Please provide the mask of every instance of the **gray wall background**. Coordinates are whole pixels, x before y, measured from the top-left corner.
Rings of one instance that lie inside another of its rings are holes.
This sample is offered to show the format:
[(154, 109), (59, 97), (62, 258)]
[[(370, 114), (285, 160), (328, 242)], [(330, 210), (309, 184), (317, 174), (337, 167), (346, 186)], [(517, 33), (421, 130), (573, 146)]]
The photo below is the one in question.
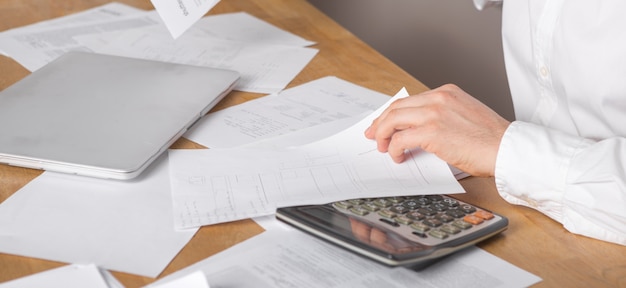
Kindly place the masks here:
[(501, 7), (492, 7), (483, 11), (476, 10), (471, 0), (309, 0), (309, 2), (398, 65), (428, 86), (434, 88), (446, 83), (454, 83), (486, 104), (508, 120), (513, 120), (514, 116), (509, 89), (504, 68), (501, 33)]

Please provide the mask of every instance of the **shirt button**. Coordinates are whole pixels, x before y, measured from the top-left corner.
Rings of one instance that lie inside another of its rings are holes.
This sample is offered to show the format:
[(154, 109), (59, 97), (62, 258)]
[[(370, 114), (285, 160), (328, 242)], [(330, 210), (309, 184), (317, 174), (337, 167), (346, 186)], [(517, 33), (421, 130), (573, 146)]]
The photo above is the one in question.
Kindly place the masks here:
[(547, 77), (548, 75), (548, 71), (547, 67), (543, 66), (542, 66), (539, 71), (541, 76), (543, 77)]

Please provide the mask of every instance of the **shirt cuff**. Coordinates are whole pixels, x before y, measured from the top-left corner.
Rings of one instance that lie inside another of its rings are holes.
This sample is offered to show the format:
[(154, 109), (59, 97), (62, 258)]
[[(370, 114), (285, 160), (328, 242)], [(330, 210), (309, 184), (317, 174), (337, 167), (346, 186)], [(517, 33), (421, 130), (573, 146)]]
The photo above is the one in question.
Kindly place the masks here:
[(501, 142), (496, 161), (495, 178), (497, 190), (504, 199), (511, 203), (531, 207), (562, 223), (563, 213), (563, 199), (565, 191), (568, 169), (572, 156), (580, 145), (581, 139), (564, 133), (541, 126), (524, 122), (514, 121), (506, 130)]

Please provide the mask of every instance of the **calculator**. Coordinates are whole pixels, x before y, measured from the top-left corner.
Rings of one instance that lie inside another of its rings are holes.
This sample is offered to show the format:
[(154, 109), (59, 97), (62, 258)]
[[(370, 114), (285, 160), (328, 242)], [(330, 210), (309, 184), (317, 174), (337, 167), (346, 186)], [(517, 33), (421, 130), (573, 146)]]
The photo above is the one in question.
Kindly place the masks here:
[(424, 268), (443, 257), (498, 234), (508, 228), (508, 221), (506, 217), (446, 195), (423, 195), (417, 196), (354, 199), (321, 205), (310, 205), (278, 208), (276, 215), (277, 219), (348, 250), (388, 266), (403, 266), (418, 269)]

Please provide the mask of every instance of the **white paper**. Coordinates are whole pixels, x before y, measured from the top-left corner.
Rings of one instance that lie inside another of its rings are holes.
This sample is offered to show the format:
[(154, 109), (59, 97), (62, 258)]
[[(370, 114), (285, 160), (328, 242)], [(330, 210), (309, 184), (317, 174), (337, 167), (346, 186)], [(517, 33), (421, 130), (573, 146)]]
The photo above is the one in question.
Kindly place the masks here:
[(274, 288), (291, 287), (313, 288), (318, 287), (330, 288), (335, 287), (403, 287), (504, 287), (511, 288), (528, 286), (538, 283), (541, 279), (502, 260), (476, 247), (471, 247), (450, 256), (419, 272), (404, 268), (389, 268), (327, 243), (296, 230), (288, 229), (276, 229), (267, 231), (220, 253), (161, 279), (152, 285), (175, 280), (191, 273), (203, 272), (212, 287), (270, 287)]
[(124, 16), (136, 13), (144, 12), (146, 11), (121, 3), (115, 2), (111, 2), (106, 4), (89, 9), (64, 16), (42, 21), (28, 25), (4, 31), (0, 35), (7, 33), (19, 33), (31, 29), (35, 29), (56, 26), (61, 26), (69, 24), (76, 24), (81, 23), (86, 24), (92, 22), (115, 19)]
[(197, 271), (181, 277), (170, 281), (159, 282), (159, 284), (155, 284), (150, 287), (155, 288), (209, 288), (208, 282), (204, 274), (200, 271)]
[[(252, 100), (214, 112), (208, 114), (204, 117), (188, 132), (184, 136), (188, 139), (205, 146), (213, 148), (227, 148), (251, 143), (284, 134), (299, 133), (297, 138), (304, 139), (314, 133), (309, 128), (307, 133), (302, 133), (303, 129), (323, 124), (327, 127), (332, 125), (340, 120), (345, 120), (346, 124), (353, 124), (364, 117), (354, 121), (352, 117), (372, 112), (391, 98), (386, 95), (351, 83), (336, 77), (328, 76), (285, 90), (281, 92)], [(317, 140), (325, 137), (319, 136), (311, 141)], [(343, 126), (340, 122), (337, 126)], [(332, 131), (331, 128), (324, 131)], [(304, 144), (309, 142), (300, 142)]]
[(0, 48), (7, 56), (11, 57), (31, 72), (36, 70), (60, 56), (69, 51), (86, 51), (91, 52), (92, 50), (77, 42), (73, 37), (80, 35), (93, 34), (124, 30), (134, 28), (156, 25), (162, 25), (160, 20), (155, 12), (141, 12), (130, 15), (99, 21), (84, 23), (80, 23), (72, 22), (65, 25), (57, 25), (40, 29), (12, 30), (11, 33), (0, 34)]
[[(23, 33), (29, 30), (33, 31), (40, 28), (65, 25), (75, 23), (82, 23), (86, 24), (90, 22), (102, 21), (136, 13), (142, 12), (144, 11), (124, 4), (114, 2), (109, 3), (83, 11), (60, 17), (48, 20), (42, 21), (29, 25), (4, 31), (5, 32), (0, 33), (0, 37), (4, 37), (11, 33)], [(0, 46), (0, 54), (7, 56), (2, 50)]]
[(182, 34), (220, 1), (216, 0), (178, 0), (174, 1), (170, 0), (150, 0), (159, 14), (174, 39), (178, 38)]
[(281, 29), (245, 12), (236, 12), (213, 15), (204, 17), (197, 22), (187, 33), (197, 36), (210, 36), (216, 38), (241, 42), (245, 42), (258, 45), (262, 44), (267, 45), (282, 45), (303, 47), (315, 44), (315, 42), (307, 40), (297, 35)]
[(73, 264), (45, 271), (2, 283), (0, 283), (0, 288), (28, 288), (35, 287), (58, 288), (83, 288), (87, 287), (94, 288), (120, 288), (124, 286), (106, 270), (102, 270), (92, 264), (85, 265)]
[(69, 263), (93, 263), (102, 268), (156, 278), (198, 230), (175, 231), (172, 216), (172, 206), (166, 155), (163, 155), (136, 179), (125, 181), (107, 180), (48, 172), (43, 173), (0, 204), (0, 252)]
[(98, 53), (193, 65), (227, 69), (239, 72), (242, 76), (234, 88), (235, 90), (261, 93), (273, 93), (282, 90), (311, 60), (318, 53), (316, 49), (285, 45), (275, 45), (244, 42), (215, 38), (211, 36), (185, 35), (175, 40), (156, 29), (133, 29), (113, 34), (113, 39), (93, 39), (94, 34), (75, 38), (83, 44)]
[[(277, 207), (310, 204), (319, 204), (354, 198), (430, 194), (444, 194), (463, 193), (463, 189), (453, 176), (446, 163), (432, 154), (419, 150), (406, 151), (411, 155), (403, 163), (397, 164), (386, 154), (377, 151), (375, 142), (364, 137), (363, 132), (387, 105), (383, 105), (368, 117), (340, 133), (310, 144), (288, 148), (264, 149), (246, 147), (215, 149), (169, 150), (170, 170), (176, 228), (192, 227), (272, 214)], [(388, 103), (403, 96), (399, 94), (390, 99)]]

